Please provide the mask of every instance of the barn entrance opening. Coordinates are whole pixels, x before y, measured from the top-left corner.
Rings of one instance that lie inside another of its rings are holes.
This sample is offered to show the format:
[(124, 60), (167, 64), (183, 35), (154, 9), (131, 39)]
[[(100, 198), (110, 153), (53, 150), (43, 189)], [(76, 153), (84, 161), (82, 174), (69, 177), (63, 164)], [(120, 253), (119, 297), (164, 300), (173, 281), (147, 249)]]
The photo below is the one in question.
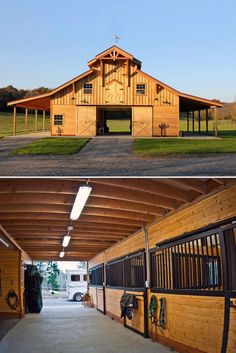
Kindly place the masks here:
[(97, 119), (97, 135), (131, 135), (132, 133), (132, 109), (130, 108), (123, 108), (117, 107), (119, 108), (106, 108), (100, 109), (98, 110)]

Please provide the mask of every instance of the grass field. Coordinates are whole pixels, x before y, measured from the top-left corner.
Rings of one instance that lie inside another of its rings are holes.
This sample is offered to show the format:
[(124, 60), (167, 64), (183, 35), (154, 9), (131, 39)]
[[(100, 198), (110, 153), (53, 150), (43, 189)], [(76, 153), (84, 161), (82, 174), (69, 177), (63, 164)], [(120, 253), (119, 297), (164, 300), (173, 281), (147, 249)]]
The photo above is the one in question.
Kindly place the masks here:
[[(12, 135), (13, 131), (13, 118), (12, 113), (0, 113), (0, 136), (5, 136)], [(20, 134), (25, 133), (25, 115), (23, 114), (17, 114), (16, 125), (16, 134)], [(34, 114), (29, 114), (28, 117), (28, 128), (27, 133), (31, 133), (35, 131), (35, 118)], [(38, 116), (37, 131), (42, 131), (43, 127), (43, 122), (42, 113), (38, 111)], [(49, 130), (50, 126), (50, 120), (49, 116), (46, 116), (45, 121), (45, 130)]]
[(120, 133), (124, 132), (125, 133), (130, 132), (130, 121), (128, 120), (111, 120), (107, 119), (107, 125), (109, 128), (109, 132), (114, 133)]
[(148, 139), (135, 139), (134, 144), (134, 152), (136, 155), (145, 156), (171, 155), (178, 154), (203, 154), (226, 153), (236, 153), (236, 138), (230, 137), (225, 138), (217, 139), (206, 139), (200, 140), (183, 138), (185, 139), (168, 139), (164, 138)]
[[(217, 126), (219, 131), (232, 130), (236, 130), (236, 121), (226, 120), (218, 120)], [(187, 119), (182, 119), (181, 117), (180, 122), (180, 127), (179, 125), (180, 131), (187, 131)], [(209, 120), (208, 125), (208, 130), (210, 131), (214, 131), (215, 127), (215, 125), (214, 120)], [(202, 132), (206, 131), (206, 123), (205, 121), (201, 121), (201, 130)], [(196, 133), (198, 130), (198, 122), (196, 119), (194, 125)], [(189, 123), (189, 130), (192, 131), (192, 121), (190, 118)]]
[(76, 138), (51, 137), (45, 138), (37, 140), (31, 143), (13, 151), (12, 155), (67, 155), (74, 154), (80, 151), (90, 139)]

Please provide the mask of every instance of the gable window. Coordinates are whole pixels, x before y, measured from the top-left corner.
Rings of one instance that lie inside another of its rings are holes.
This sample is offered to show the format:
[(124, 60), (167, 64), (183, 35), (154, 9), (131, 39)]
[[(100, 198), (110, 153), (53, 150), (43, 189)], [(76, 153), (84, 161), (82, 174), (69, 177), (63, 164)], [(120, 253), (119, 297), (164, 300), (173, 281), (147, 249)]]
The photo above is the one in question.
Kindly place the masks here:
[(92, 84), (90, 84), (86, 83), (85, 85), (84, 83), (84, 94), (92, 94), (92, 88), (93, 90)]
[(146, 93), (146, 84), (137, 84), (136, 87), (136, 94), (139, 95), (145, 95)]
[(54, 126), (62, 126), (63, 124), (63, 115), (54, 115)]

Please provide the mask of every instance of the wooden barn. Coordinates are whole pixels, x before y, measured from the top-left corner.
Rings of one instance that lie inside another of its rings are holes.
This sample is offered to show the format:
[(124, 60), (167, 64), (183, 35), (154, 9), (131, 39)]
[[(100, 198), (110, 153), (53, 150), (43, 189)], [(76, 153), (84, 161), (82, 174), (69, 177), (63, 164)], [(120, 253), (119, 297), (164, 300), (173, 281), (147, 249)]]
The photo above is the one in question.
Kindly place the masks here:
[(37, 118), (37, 111), (50, 112), (51, 122), (51, 135), (84, 136), (92, 137), (111, 133), (107, 124), (108, 120), (126, 121), (128, 127), (126, 133), (135, 136), (147, 137), (156, 136), (179, 136), (179, 126), (180, 114), (185, 113), (187, 117), (187, 125), (190, 121), (195, 132), (194, 122), (198, 125), (197, 132), (201, 130), (201, 116), (204, 112), (206, 123), (206, 133), (208, 129), (208, 109), (222, 107), (221, 103), (207, 99), (196, 97), (188, 94), (182, 93), (151, 76), (141, 70), (142, 63), (129, 53), (116, 46), (112, 47), (104, 51), (88, 62), (89, 70), (53, 90), (49, 93), (33, 97), (10, 102), (9, 106), (14, 106), (14, 125), (16, 120), (16, 107), (26, 108), (26, 116), (29, 109), (35, 109)]
[[(33, 260), (60, 260), (63, 236), (71, 223), (73, 206), (81, 186), (89, 188), (90, 194), (79, 218), (72, 223), (71, 239), (69, 244), (64, 250), (64, 260), (87, 260), (89, 273), (89, 291), (93, 305), (102, 313), (122, 323), (126, 328), (183, 353), (236, 353), (236, 345), (236, 183), (235, 179), (198, 178), (188, 179), (110, 179), (87, 179), (12, 179), (0, 180), (0, 314), (24, 316), (23, 292), (24, 288), (23, 264)], [(133, 311), (131, 319), (120, 317), (120, 301), (123, 294), (134, 294), (138, 305)], [(9, 289), (14, 289), (19, 298), (18, 306), (13, 310), (7, 305), (5, 299)], [(101, 340), (106, 340), (106, 333), (99, 327)], [(84, 330), (85, 335), (94, 334)], [(100, 322), (106, 319), (99, 316)], [(33, 323), (34, 317), (29, 322)]]

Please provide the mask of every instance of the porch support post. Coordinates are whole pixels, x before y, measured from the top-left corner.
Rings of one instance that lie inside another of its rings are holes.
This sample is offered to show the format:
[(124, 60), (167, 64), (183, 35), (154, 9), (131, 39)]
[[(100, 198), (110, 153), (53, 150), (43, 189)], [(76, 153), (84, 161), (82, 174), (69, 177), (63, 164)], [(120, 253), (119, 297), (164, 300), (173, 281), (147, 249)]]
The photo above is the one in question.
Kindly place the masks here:
[(45, 130), (45, 110), (43, 110), (43, 133)]
[(28, 108), (25, 108), (25, 133), (27, 133), (28, 129)]
[(16, 135), (16, 106), (14, 106), (13, 111), (13, 135)]
[(201, 112), (202, 111), (198, 110), (198, 128), (199, 134), (201, 131)]
[(217, 121), (218, 123), (217, 118), (217, 109), (218, 108), (214, 107), (214, 131), (216, 138), (218, 135), (218, 130)]
[(35, 113), (35, 133), (37, 131), (38, 123), (38, 112), (36, 108)]
[(206, 132), (208, 135), (208, 128), (209, 130), (208, 121), (209, 117), (208, 113), (208, 109), (206, 109)]
[(189, 112), (187, 112), (187, 132), (189, 132)]
[(194, 124), (194, 116), (195, 118), (194, 114), (194, 110), (193, 109), (192, 116), (192, 131), (193, 133), (195, 129)]

